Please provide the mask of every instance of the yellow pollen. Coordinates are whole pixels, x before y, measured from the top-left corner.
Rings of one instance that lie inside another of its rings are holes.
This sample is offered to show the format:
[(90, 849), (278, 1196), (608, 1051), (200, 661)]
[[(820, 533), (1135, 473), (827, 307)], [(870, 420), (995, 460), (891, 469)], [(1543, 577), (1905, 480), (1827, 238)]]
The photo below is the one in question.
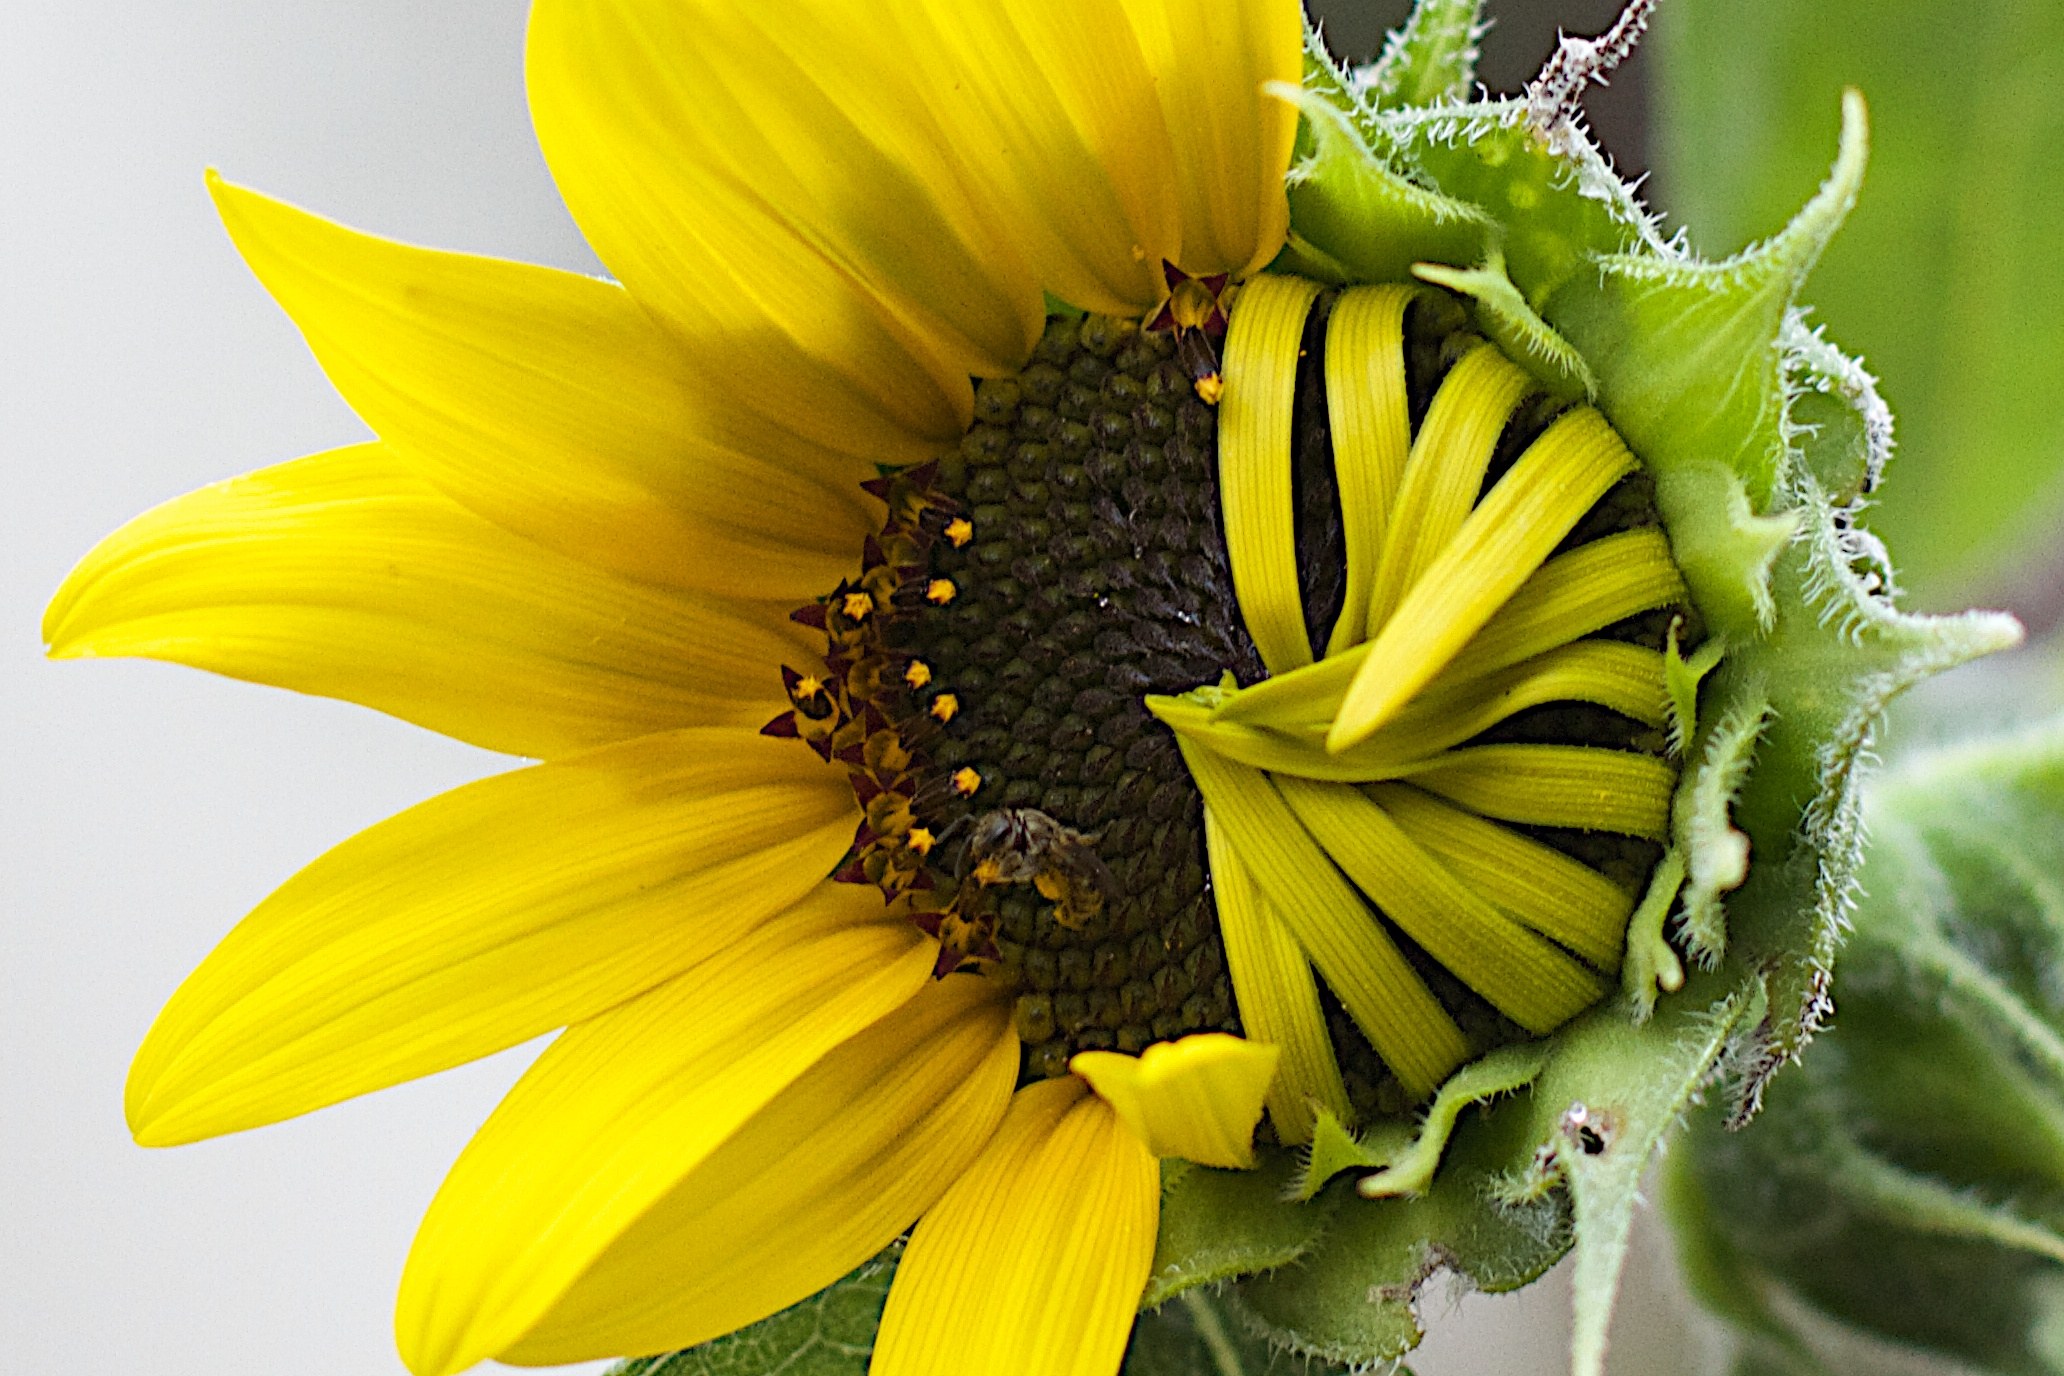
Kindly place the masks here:
[(986, 887), (995, 885), (1003, 881), (1003, 870), (1000, 862), (993, 858), (987, 858), (974, 865), (972, 876), (978, 884)]
[(797, 697), (806, 699), (819, 696), (824, 690), (824, 685), (821, 679), (813, 675), (802, 677), (797, 681), (795, 691)]
[(1205, 404), (1214, 406), (1218, 404), (1223, 393), (1224, 384), (1222, 376), (1216, 372), (1195, 380), (1194, 387), (1196, 394)]
[(954, 519), (946, 527), (944, 533), (949, 542), (956, 548), (964, 548), (974, 537), (974, 527), (971, 521), (963, 517)]
[(956, 694), (944, 693), (935, 698), (929, 710), (931, 715), (942, 724), (950, 722), (957, 714), (959, 705)]
[(874, 599), (866, 592), (852, 592), (845, 595), (842, 604), (842, 609), (847, 618), (856, 622), (864, 621), (874, 609)]
[(954, 790), (963, 797), (971, 796), (981, 787), (982, 777), (976, 769), (964, 766), (956, 771), (951, 778), (951, 783)]
[(911, 828), (906, 839), (907, 848), (920, 856), (928, 855), (936, 842), (935, 834), (925, 827), (917, 826)]
[(921, 660), (913, 660), (907, 668), (904, 677), (906, 685), (913, 690), (921, 689), (930, 683), (932, 676), (929, 666)]
[(944, 606), (952, 602), (957, 594), (956, 586), (950, 579), (938, 578), (930, 581), (926, 591), (927, 600), (939, 606)]

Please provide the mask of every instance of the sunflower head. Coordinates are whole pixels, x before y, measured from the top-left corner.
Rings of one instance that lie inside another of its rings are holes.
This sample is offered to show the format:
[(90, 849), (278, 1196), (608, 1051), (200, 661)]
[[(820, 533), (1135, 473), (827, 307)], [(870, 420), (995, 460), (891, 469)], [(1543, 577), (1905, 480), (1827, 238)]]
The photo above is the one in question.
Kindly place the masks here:
[(1857, 524), (1890, 438), (1870, 377), (1804, 324), (1795, 297), (1863, 175), (1863, 104), (1849, 98), (1834, 173), (1788, 227), (1724, 263), (1669, 240), (1582, 134), (1577, 97), (1634, 42), (1645, 4), (1598, 41), (1570, 40), (1523, 99), (1469, 99), (1476, 5), (1425, 0), (1370, 70), (1342, 72), (1286, 0), (1240, 0), (1206, 22), (1181, 0), (852, 6), (538, 0), (528, 76), (546, 159), (614, 282), (418, 250), (357, 234), (217, 181), (230, 232), (380, 440), (205, 490), (139, 520), (87, 558), (50, 611), (59, 653), (148, 653), (370, 704), (537, 764), (438, 798), (337, 848), (263, 904), (175, 996), (136, 1059), (128, 1110), (140, 1139), (170, 1143), (268, 1122), (565, 1028), (452, 1169), (409, 1260), (398, 1332), (421, 1374), (729, 1342), (727, 1361), (835, 1303), (881, 1313), (878, 1376), (994, 1370), (1110, 1376), (1129, 1341), (1228, 1344), (1227, 1309), (1266, 1346), (1356, 1366), (1392, 1360), (1416, 1342), (1415, 1292), (1440, 1268), (1509, 1289), (1579, 1247), (1579, 1355), (1594, 1371), (1638, 1177), (1691, 1098), (1722, 1066), (1738, 1116), (1815, 1030), (1858, 856), (1855, 782), (1884, 703), (1915, 678), (2012, 641), (2009, 622), (1899, 613), (1883, 552)]

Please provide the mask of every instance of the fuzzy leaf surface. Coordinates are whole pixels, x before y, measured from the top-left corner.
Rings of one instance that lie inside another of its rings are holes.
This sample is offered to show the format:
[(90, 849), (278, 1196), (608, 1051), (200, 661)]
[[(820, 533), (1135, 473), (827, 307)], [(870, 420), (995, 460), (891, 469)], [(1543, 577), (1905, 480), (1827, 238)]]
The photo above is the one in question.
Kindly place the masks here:
[(1799, 1317), (2003, 1374), (2064, 1372), (2064, 1053), (2064, 722), (2025, 734), (1920, 758), (1873, 791), (1868, 817), (1876, 835), (1854, 937), (1835, 970), (1841, 1021), (1806, 1061), (1773, 1081), (1764, 1116), (1737, 1134), (1703, 1120), (1673, 1165), (1668, 1194), (1689, 1273), (1701, 1298), (1742, 1334), (1745, 1352), (1817, 1361), (1839, 1373), (1872, 1368)]

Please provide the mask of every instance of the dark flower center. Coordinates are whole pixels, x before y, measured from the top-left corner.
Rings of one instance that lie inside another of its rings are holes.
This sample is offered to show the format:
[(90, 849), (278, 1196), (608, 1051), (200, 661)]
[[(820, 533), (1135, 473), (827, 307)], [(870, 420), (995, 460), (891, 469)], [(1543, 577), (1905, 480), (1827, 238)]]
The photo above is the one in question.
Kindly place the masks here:
[[(868, 485), (890, 508), (881, 536), (869, 541), (860, 575), (796, 616), (830, 641), (822, 671), (786, 673), (793, 709), (768, 730), (802, 737), (850, 771), (865, 818), (841, 877), (911, 899), (915, 919), (942, 939), (940, 974), (971, 967), (1013, 991), (1026, 1080), (1061, 1074), (1080, 1049), (1130, 1051), (1197, 1031), (1240, 1029), (1206, 869), (1201, 798), (1170, 733), (1149, 715), (1142, 698), (1217, 682), (1228, 670), (1245, 685), (1265, 676), (1235, 600), (1217, 493), (1218, 418), (1172, 338), (1125, 319), (1055, 318), (1020, 375), (978, 383), (974, 424), (952, 455)], [(1323, 306), (1308, 325), (1294, 444), (1301, 593), (1318, 652), (1342, 603), (1345, 559), (1326, 417)], [(1429, 292), (1408, 315), (1407, 370), (1415, 429), (1449, 364), (1474, 340), (1452, 298)], [(1602, 709), (1559, 705), (1522, 714), (1496, 729), (1497, 738), (1601, 743), (1661, 752), (1661, 739)], [(1357, 1107), (1381, 1113), (1404, 1107), (1394, 1079), (1327, 995), (1335, 1046)], [(1602, 834), (1536, 834), (1635, 889), (1655, 863), (1650, 844)], [(1521, 1034), (1406, 940), (1406, 953), (1479, 1046)], [(1639, 475), (1608, 494), (1568, 543), (1656, 520)], [(1487, 489), (1561, 409), (1538, 399), (1512, 417), (1486, 480)], [(1667, 614), (1616, 626), (1611, 634), (1660, 646)]]

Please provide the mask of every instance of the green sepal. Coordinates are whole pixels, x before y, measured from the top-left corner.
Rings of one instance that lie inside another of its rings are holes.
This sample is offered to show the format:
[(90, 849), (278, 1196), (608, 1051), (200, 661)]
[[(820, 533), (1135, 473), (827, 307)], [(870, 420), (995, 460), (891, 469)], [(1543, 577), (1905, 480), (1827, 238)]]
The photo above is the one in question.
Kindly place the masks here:
[(900, 1240), (845, 1277), (812, 1296), (768, 1318), (701, 1345), (672, 1354), (634, 1358), (613, 1366), (607, 1376), (794, 1376), (866, 1376), (879, 1323), (904, 1245)]
[(1538, 1079), (1546, 1063), (1546, 1043), (1530, 1042), (1499, 1048), (1460, 1069), (1443, 1085), (1426, 1112), (1419, 1131), (1406, 1147), (1377, 1164), (1383, 1169), (1356, 1182), (1356, 1192), (1365, 1199), (1420, 1195), (1427, 1191), (1464, 1108), (1518, 1091)]
[(1870, 1341), (1923, 1349), (1987, 1373), (2053, 1373), (2064, 1369), (2064, 1003), (2055, 994), (2064, 956), (2064, 721), (2031, 731), (1920, 758), (1873, 790), (1867, 814), (1875, 836), (1852, 938), (1834, 972), (1843, 1017), (1801, 1066), (1772, 1082), (1763, 1115), (1739, 1133), (1703, 1119), (1673, 1162), (1666, 1196), (1696, 1294), (1741, 1334), (1746, 1351), (1797, 1350), (1831, 1371), (1874, 1371)]
[(1683, 848), (1673, 845), (1666, 848), (1641, 900), (1630, 917), (1623, 960), (1621, 986), (1634, 1022), (1645, 1022), (1653, 1015), (1658, 996), (1681, 989), (1685, 979), (1685, 966), (1665, 932), (1666, 922), (1676, 905), (1688, 872)]
[(1418, 0), (1404, 24), (1390, 34), (1377, 60), (1358, 75), (1358, 84), (1370, 107), (1381, 110), (1465, 101), (1472, 92), (1479, 41), (1484, 31), (1483, 0)]
[(1276, 85), (1269, 90), (1300, 109), (1309, 135), (1309, 151), (1293, 164), (1285, 181), (1297, 239), (1316, 248), (1333, 272), (1351, 281), (1393, 281), (1407, 278), (1418, 261), (1475, 262), (1483, 255), (1489, 239), (1490, 219), (1475, 207), (1421, 187), (1365, 154), (1364, 137), (1338, 105), (1307, 88)]
[[(2006, 596), (2053, 550), (2064, 474), (2064, 412), (2055, 403), (2055, 379), (2064, 372), (2064, 157), (2064, 85), (2055, 80), (2053, 56), (2064, 49), (2064, 5), (2007, 1), (1960, 8), (1905, 0), (1670, 0), (1650, 36), (1655, 164), (1670, 171), (1671, 212), (1717, 248), (1746, 242), (1780, 217), (1819, 170), (1817, 121), (1844, 83), (1865, 89), (1883, 134), (1864, 201), (1814, 278), (1818, 312), (1899, 387), (1901, 458), (1869, 517), (1922, 601), (1941, 607), (1968, 596), (1974, 582)], [(1842, 485), (1820, 477), (1821, 486), (1839, 501)]]
[(1507, 274), (1502, 249), (1493, 243), (1480, 268), (1462, 269), (1421, 262), (1412, 267), (1413, 275), (1472, 298), (1477, 325), (1512, 359), (1533, 374), (1550, 392), (1562, 398), (1590, 400), (1596, 396), (1598, 383), (1588, 364), (1569, 342), (1537, 315)]
[(1290, 1198), (1301, 1168), (1296, 1152), (1266, 1147), (1257, 1150), (1258, 1167), (1250, 1171), (1220, 1170), (1172, 1158), (1164, 1161), (1160, 1224), (1153, 1269), (1140, 1307), (1152, 1310), (1191, 1288), (1287, 1265), (1301, 1258), (1320, 1239), (1340, 1201), (1340, 1190), (1295, 1203)]
[(1544, 1044), (1533, 1042), (1502, 1047), (1461, 1068), (1444, 1083), (1423, 1116), (1416, 1132), (1401, 1121), (1376, 1122), (1357, 1136), (1323, 1110), (1317, 1116), (1313, 1140), (1305, 1152), (1291, 1198), (1312, 1199), (1336, 1176), (1349, 1171), (1373, 1172), (1356, 1181), (1356, 1191), (1363, 1199), (1416, 1195), (1426, 1192), (1464, 1108), (1523, 1089), (1539, 1075), (1545, 1060)]
[(1712, 635), (1687, 658), (1682, 652), (1680, 634), (1684, 628), (1680, 617), (1668, 630), (1665, 653), (1665, 685), (1670, 704), (1669, 745), (1673, 754), (1682, 756), (1697, 732), (1698, 720), (1697, 699), (1700, 683), (1718, 666), (1725, 653), (1726, 644), (1724, 636)]

